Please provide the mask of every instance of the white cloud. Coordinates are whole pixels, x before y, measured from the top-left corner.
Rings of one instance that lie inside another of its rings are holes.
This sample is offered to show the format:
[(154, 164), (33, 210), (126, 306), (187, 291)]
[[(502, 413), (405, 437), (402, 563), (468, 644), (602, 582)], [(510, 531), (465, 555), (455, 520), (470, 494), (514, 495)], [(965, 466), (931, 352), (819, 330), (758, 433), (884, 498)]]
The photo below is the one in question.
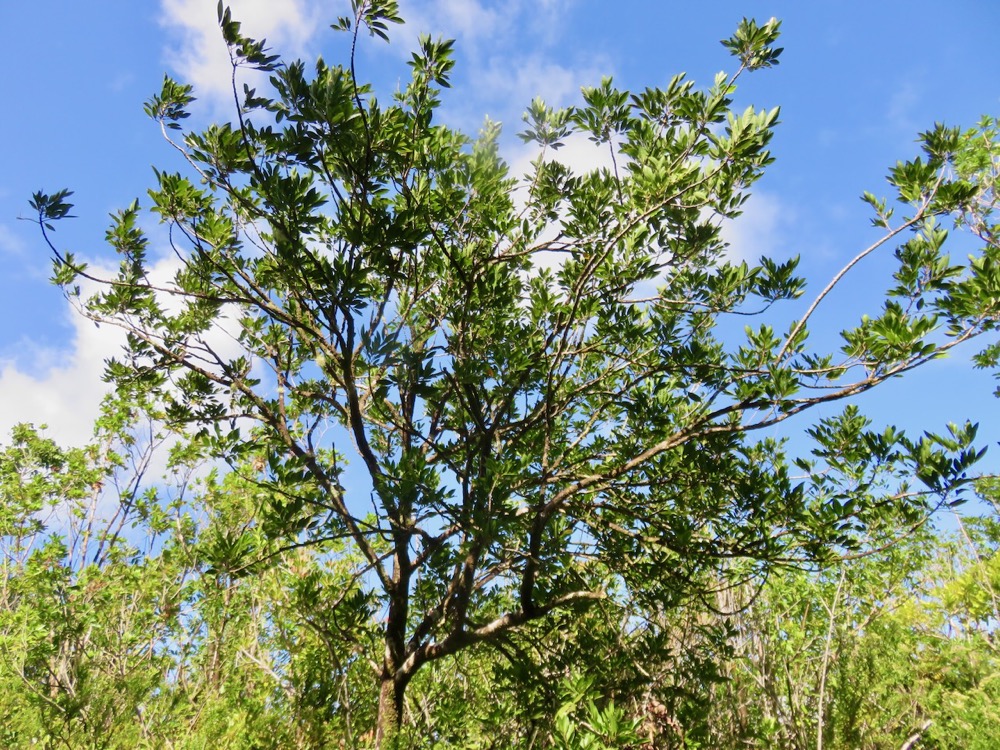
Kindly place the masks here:
[(729, 260), (736, 262), (743, 260), (753, 262), (763, 255), (773, 258), (787, 257), (793, 254), (787, 247), (785, 242), (786, 228), (791, 226), (795, 219), (794, 211), (773, 194), (757, 191), (750, 198), (744, 206), (742, 215), (733, 220), (727, 220), (722, 225), (722, 238), (730, 244), (726, 255)]
[[(217, 107), (226, 106), (232, 101), (230, 61), (217, 19), (216, 3), (205, 0), (162, 0), (161, 23), (175, 33), (176, 41), (166, 49), (167, 62), (183, 81), (194, 85), (196, 97)], [(338, 10), (316, 0), (229, 0), (233, 18), (241, 23), (243, 34), (255, 39), (267, 38), (268, 47), (285, 56), (303, 56), (317, 32), (335, 19)]]
[(109, 326), (96, 327), (93, 322), (73, 314), (73, 336), (69, 349), (64, 351), (32, 349), (26, 345), (33, 366), (25, 367), (26, 362), (6, 361), (0, 368), (0, 440), (5, 441), (13, 425), (23, 422), (49, 425), (48, 434), (61, 444), (82, 445), (90, 439), (101, 401), (108, 391), (108, 385), (101, 380), (105, 359), (117, 353), (124, 341), (124, 333)]
[[(73, 331), (68, 347), (60, 349), (38, 347), (23, 341), (18, 356), (0, 362), (0, 442), (4, 441), (14, 425), (23, 422), (48, 425), (48, 434), (60, 444), (81, 445), (91, 440), (94, 423), (100, 412), (101, 401), (109, 392), (109, 385), (102, 380), (106, 360), (121, 355), (126, 333), (116, 326), (105, 324), (99, 326), (82, 315), (67, 301), (65, 309)], [(235, 357), (241, 350), (230, 329), (234, 326), (224, 323), (204, 336), (208, 345), (222, 357)], [(168, 286), (181, 262), (171, 254), (153, 264), (148, 275), (155, 286)], [(87, 270), (100, 278), (114, 277), (113, 269), (92, 265)], [(177, 309), (177, 298), (164, 297), (161, 302), (166, 310)], [(93, 284), (85, 284), (81, 292), (84, 298), (97, 289)]]

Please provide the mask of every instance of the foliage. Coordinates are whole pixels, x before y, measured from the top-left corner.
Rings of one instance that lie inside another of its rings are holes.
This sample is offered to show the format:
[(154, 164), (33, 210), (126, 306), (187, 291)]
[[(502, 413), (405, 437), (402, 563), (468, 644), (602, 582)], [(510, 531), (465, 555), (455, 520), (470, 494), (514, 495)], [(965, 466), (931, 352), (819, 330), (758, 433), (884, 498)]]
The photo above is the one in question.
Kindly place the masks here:
[[(7, 697), (2, 708), (6, 746), (41, 746), (122, 747), (138, 745), (137, 711), (150, 692), (159, 688), (171, 662), (163, 646), (176, 632), (176, 621), (170, 614), (169, 597), (160, 585), (172, 585), (184, 570), (173, 551), (184, 543), (188, 526), (180, 518), (173, 528), (150, 522), (147, 535), (127, 541), (129, 525), (137, 518), (163, 518), (178, 506), (142, 484), (158, 436), (134, 428), (140, 409), (109, 402), (97, 427), (95, 442), (86, 448), (63, 450), (28, 424), (16, 427), (0, 458), (4, 503), (0, 515), (3, 578), (0, 582), (0, 682)], [(150, 550), (165, 544), (163, 555), (149, 556)], [(184, 484), (184, 473), (178, 465), (177, 481)]]
[[(781, 748), (899, 748), (912, 733), (920, 734), (920, 748), (993, 747), (1000, 739), (1000, 713), (996, 709), (1000, 686), (1000, 662), (994, 641), (997, 615), (993, 568), (996, 558), (996, 522), (994, 518), (960, 521), (960, 531), (937, 539), (929, 532), (917, 534), (886, 553), (840, 565), (818, 576), (787, 574), (771, 580), (758, 598), (735, 616), (734, 658), (726, 664), (728, 681), (713, 689), (710, 714), (688, 731), (708, 738), (706, 745)], [(993, 601), (987, 612), (982, 606), (984, 595)]]
[[(199, 479), (193, 472), (202, 462), (190, 448), (143, 419), (135, 406), (109, 401), (92, 446), (63, 450), (30, 425), (17, 426), (0, 459), (5, 504), (0, 512), (3, 578), (0, 582), (0, 708), (4, 747), (134, 748), (139, 747), (324, 747), (332, 737), (351, 737), (352, 711), (370, 725), (374, 705), (352, 707), (357, 656), (368, 649), (366, 602), (350, 581), (346, 559), (322, 560), (311, 550), (270, 550), (283, 564), (251, 579), (243, 571), (219, 569), (218, 545), (252, 510), (256, 497), (234, 473), (219, 482), (212, 472)], [(151, 459), (173, 442), (166, 481), (148, 477)]]

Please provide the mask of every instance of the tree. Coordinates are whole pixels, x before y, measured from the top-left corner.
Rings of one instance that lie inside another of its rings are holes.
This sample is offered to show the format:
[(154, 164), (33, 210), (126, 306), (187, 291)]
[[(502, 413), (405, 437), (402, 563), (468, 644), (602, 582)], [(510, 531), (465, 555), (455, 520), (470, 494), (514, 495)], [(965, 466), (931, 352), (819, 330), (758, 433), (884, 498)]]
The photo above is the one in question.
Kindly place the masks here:
[[(55, 279), (87, 317), (128, 331), (128, 350), (106, 370), (120, 394), (162, 398), (169, 421), (192, 428), (206, 454), (228, 460), (261, 488), (245, 522), (218, 547), (217, 564), (240, 576), (266, 569), (269, 543), (357, 560), (351, 580), (382, 622), (377, 737), (389, 747), (403, 719), (405, 689), (420, 669), (481, 643), (500, 647), (521, 628), (545, 618), (629, 600), (664, 611), (721, 586), (754, 578), (776, 564), (812, 562), (860, 546), (886, 516), (914, 523), (959, 485), (977, 456), (974, 425), (914, 441), (894, 429), (876, 433), (853, 407), (808, 429), (815, 455), (795, 460), (806, 478), (795, 479), (784, 443), (753, 436), (802, 412), (867, 391), (995, 328), (1000, 282), (991, 216), (996, 135), (937, 126), (920, 137), (925, 155), (892, 168), (889, 179), (906, 215), (897, 220), (885, 200), (866, 194), (883, 235), (845, 267), (782, 334), (766, 322), (771, 306), (803, 295), (794, 260), (730, 260), (718, 226), (736, 216), (771, 157), (767, 149), (779, 111), (730, 110), (737, 78), (777, 63), (779, 23), (744, 20), (726, 45), (740, 66), (702, 91), (679, 74), (666, 87), (622, 92), (608, 79), (584, 92), (581, 106), (558, 110), (532, 101), (521, 137), (539, 152), (527, 176), (512, 175), (499, 153), (500, 126), (488, 121), (474, 140), (433, 120), (453, 65), (451, 42), (424, 38), (410, 61), (411, 81), (385, 105), (358, 74), (354, 52), (362, 29), (384, 39), (399, 13), (392, 0), (352, 0), (353, 15), (337, 22), (350, 44), (344, 65), (286, 63), (247, 36), (220, 3), (218, 19), (232, 59), (235, 122), (184, 132), (192, 88), (167, 78), (145, 109), (185, 158), (185, 173), (157, 170), (151, 209), (167, 226), (180, 269), (167, 284), (152, 280), (138, 201), (116, 214), (106, 237), (122, 259), (119, 274), (105, 280), (53, 243), (53, 222), (69, 215), (68, 191), (34, 195), (32, 205), (54, 257)], [(809, 345), (809, 326), (821, 303), (863, 258), (895, 242), (898, 267), (882, 309), (844, 326), (840, 352)], [(559, 146), (575, 133), (609, 149), (614, 168), (576, 171), (559, 160)], [(983, 239), (970, 262), (956, 265), (943, 251), (948, 233), (937, 221), (951, 214)], [(241, 67), (271, 74), (267, 94), (237, 83)], [(734, 337), (722, 323), (756, 316), (766, 321)], [(81, 278), (100, 285), (96, 294), (82, 295)]]

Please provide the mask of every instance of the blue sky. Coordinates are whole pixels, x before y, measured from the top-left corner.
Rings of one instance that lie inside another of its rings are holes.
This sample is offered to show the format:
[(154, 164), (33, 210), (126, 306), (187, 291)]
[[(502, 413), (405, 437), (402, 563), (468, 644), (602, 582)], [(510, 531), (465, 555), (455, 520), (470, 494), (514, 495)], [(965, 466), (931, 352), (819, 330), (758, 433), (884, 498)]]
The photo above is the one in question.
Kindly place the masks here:
[[(707, 86), (717, 70), (733, 70), (733, 61), (717, 41), (730, 35), (742, 16), (782, 19), (784, 54), (779, 67), (744, 78), (736, 98), (739, 106), (783, 107), (773, 150), (777, 161), (760, 183), (744, 217), (728, 230), (735, 252), (752, 259), (762, 253), (785, 257), (798, 253), (813, 293), (875, 236), (859, 196), (864, 189), (883, 195), (887, 167), (916, 153), (915, 135), (938, 121), (970, 127), (983, 114), (1000, 115), (1000, 60), (994, 52), (1000, 5), (991, 0), (939, 2), (702, 2), (574, 0), (412, 0), (400, 3), (407, 22), (388, 47), (373, 39), (364, 46), (360, 72), (390, 88), (405, 71), (404, 62), (418, 31), (457, 38), (455, 87), (446, 94), (444, 116), (453, 124), (473, 131), (487, 114), (507, 124), (507, 157), (516, 166), (530, 158), (514, 137), (524, 106), (539, 93), (554, 105), (576, 103), (580, 85), (594, 85), (606, 74), (627, 89), (664, 84), (680, 70)], [(34, 225), (17, 219), (28, 215), (27, 199), (34, 190), (74, 189), (77, 219), (58, 230), (63, 245), (98, 263), (110, 261), (102, 241), (108, 214), (145, 193), (152, 180), (151, 166), (179, 168), (178, 158), (142, 112), (142, 103), (158, 88), (164, 72), (193, 84), (200, 99), (192, 123), (226, 116), (227, 58), (215, 22), (215, 0), (60, 2), (0, 2), (0, 37), (9, 61), (0, 77), (5, 116), (0, 119), (0, 255), (5, 267), (0, 284), (0, 432), (18, 421), (47, 422), (57, 437), (75, 443), (87, 438), (102, 390), (100, 363), (118, 347), (118, 337), (73, 315), (57, 290), (48, 285), (48, 256)], [(966, 350), (909, 380), (891, 384), (862, 402), (880, 421), (895, 421), (910, 429), (937, 428), (947, 421), (977, 420), (994, 445), (1000, 437), (1000, 407), (990, 375), (971, 371)], [(267, 36), (276, 50), (296, 56), (343, 59), (343, 40), (326, 29), (348, 4), (338, 0), (234, 0), (229, 4), (251, 34)], [(888, 262), (876, 258), (867, 260), (854, 282), (824, 305), (820, 328), (839, 329), (875, 307), (888, 282)], [(982, 470), (1000, 469), (998, 448)]]

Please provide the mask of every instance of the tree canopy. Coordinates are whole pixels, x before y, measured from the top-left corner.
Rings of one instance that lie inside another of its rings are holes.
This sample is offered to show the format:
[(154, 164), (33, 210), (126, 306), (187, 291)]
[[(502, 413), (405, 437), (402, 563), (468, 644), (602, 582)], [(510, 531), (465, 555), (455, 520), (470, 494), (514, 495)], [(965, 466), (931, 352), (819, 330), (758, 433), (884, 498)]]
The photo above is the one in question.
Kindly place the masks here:
[[(69, 191), (35, 194), (31, 202), (54, 257), (54, 277), (85, 316), (128, 332), (128, 348), (106, 368), (121, 402), (146, 404), (164, 426), (186, 436), (184, 460), (224, 460), (228, 472), (204, 483), (197, 502), (211, 517), (181, 577), (206, 573), (200, 622), (212, 623), (203, 657), (224, 665), (224, 649), (267, 663), (260, 649), (286, 654), (286, 695), (327, 721), (342, 721), (347, 692), (369, 689), (377, 698), (357, 720), (384, 748), (403, 741), (408, 686), (430, 693), (443, 674), (491, 654), (515, 685), (538, 653), (569, 670), (587, 649), (586, 637), (562, 646), (545, 624), (593, 623), (592, 656), (611, 652), (628, 632), (669, 651), (678, 629), (666, 625), (689, 605), (719, 607), (720, 592), (748, 589), (778, 567), (806, 568), (880, 549), (959, 497), (980, 452), (972, 424), (914, 439), (895, 429), (875, 430), (850, 399), (995, 330), (1000, 304), (1000, 271), (994, 214), (998, 130), (991, 119), (968, 131), (938, 124), (920, 135), (921, 155), (889, 170), (890, 197), (864, 193), (882, 235), (809, 299), (795, 259), (745, 261), (729, 255), (719, 227), (736, 219), (766, 165), (779, 110), (731, 110), (737, 80), (778, 63), (779, 22), (743, 20), (726, 45), (736, 68), (702, 89), (679, 73), (666, 86), (624, 92), (607, 77), (568, 109), (531, 102), (520, 137), (537, 149), (527, 174), (514, 174), (502, 156), (500, 124), (487, 121), (476, 138), (439, 123), (438, 111), (453, 65), (451, 42), (424, 37), (409, 61), (410, 80), (386, 100), (364, 79), (354, 54), (365, 33), (386, 39), (399, 11), (392, 0), (352, 0), (353, 14), (336, 22), (348, 41), (342, 64), (286, 62), (250, 37), (220, 2), (219, 21), (233, 64), (233, 121), (186, 130), (192, 87), (167, 78), (145, 108), (184, 158), (177, 171), (157, 169), (148, 209), (167, 226), (177, 271), (167, 282), (154, 279), (139, 200), (115, 214), (106, 238), (121, 260), (117, 276), (102, 279), (54, 240), (55, 223), (70, 215)], [(875, 252), (894, 253), (895, 271), (879, 310), (840, 312), (840, 341), (812, 341), (810, 325), (834, 287), (850, 284), (860, 261)], [(570, 747), (573, 712), (590, 712), (590, 727), (616, 724), (616, 706), (591, 703), (586, 683), (570, 683), (560, 720)], [(587, 169), (560, 160), (560, 145), (576, 133), (609, 150), (612, 167)], [(344, 681), (294, 673), (303, 648)], [(791, 446), (761, 431), (790, 419), (806, 441)], [(949, 235), (973, 237), (975, 249), (964, 262), (948, 256)], [(270, 74), (266, 92), (238, 85), (241, 68)], [(247, 641), (223, 638), (242, 619), (261, 629)], [(842, 400), (847, 405), (808, 424), (801, 413)], [(1000, 348), (991, 342), (978, 357), (982, 366), (995, 366)], [(175, 564), (194, 550), (177, 530)], [(351, 664), (375, 653), (375, 675)], [(247, 596), (241, 615), (230, 597)]]

